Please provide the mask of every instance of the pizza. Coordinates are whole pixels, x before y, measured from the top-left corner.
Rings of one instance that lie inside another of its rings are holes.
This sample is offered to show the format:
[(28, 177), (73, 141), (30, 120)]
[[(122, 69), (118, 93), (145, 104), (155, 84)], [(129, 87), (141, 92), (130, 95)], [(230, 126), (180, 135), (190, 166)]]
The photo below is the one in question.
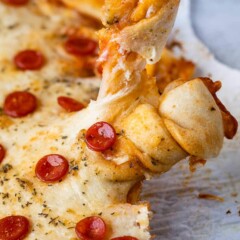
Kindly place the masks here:
[[(222, 148), (224, 136), (230, 139), (234, 137), (238, 123), (217, 97), (216, 93), (221, 87), (221, 83), (207, 78), (191, 79), (194, 69), (193, 64), (173, 56), (170, 51), (164, 48), (168, 36), (172, 28), (179, 4), (178, 0), (160, 1), (150, 0), (104, 1), (103, 13), (99, 11), (103, 3), (99, 1), (75, 1), (41, 0), (1, 0), (0, 5), (0, 142), (0, 240), (40, 239), (125, 240), (146, 240), (151, 238), (149, 230), (149, 221), (151, 214), (148, 203), (139, 200), (142, 184), (144, 180), (168, 171), (174, 164), (188, 157), (197, 160), (217, 156)], [(172, 64), (178, 67), (179, 71), (171, 73)], [(96, 19), (88, 15), (92, 12), (96, 13)], [(101, 17), (104, 28), (99, 21)]]

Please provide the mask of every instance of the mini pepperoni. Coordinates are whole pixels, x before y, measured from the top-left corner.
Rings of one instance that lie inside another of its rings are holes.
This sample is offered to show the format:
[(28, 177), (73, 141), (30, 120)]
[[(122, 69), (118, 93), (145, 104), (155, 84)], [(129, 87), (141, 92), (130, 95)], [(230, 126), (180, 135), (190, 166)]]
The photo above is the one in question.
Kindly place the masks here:
[(79, 239), (84, 240), (101, 240), (105, 239), (106, 235), (106, 226), (104, 221), (100, 217), (92, 216), (94, 217), (89, 217), (84, 219), (77, 223), (75, 230), (77, 235)]
[(37, 105), (37, 101), (36, 97), (32, 94), (28, 92), (22, 91), (17, 91), (8, 95), (5, 100), (3, 109), (5, 114), (11, 117), (17, 118), (19, 117), (23, 117), (31, 113), (36, 109)]
[(0, 239), (3, 240), (20, 240), (24, 239), (29, 232), (30, 226), (28, 219), (22, 216), (9, 216), (0, 220)]
[(5, 149), (0, 143), (0, 164), (2, 162), (5, 156)]
[(57, 100), (59, 105), (66, 110), (66, 111), (71, 112), (79, 111), (84, 108), (84, 105), (80, 102), (72, 98), (63, 96), (59, 96)]
[(86, 143), (88, 147), (92, 150), (97, 151), (104, 151), (112, 147), (116, 140), (116, 134), (115, 130), (109, 123), (105, 122), (97, 122), (88, 129), (86, 133)]
[(137, 238), (130, 236), (124, 236), (120, 237), (113, 238), (110, 240), (139, 240)]
[(17, 7), (20, 6), (18, 7), (26, 5), (29, 1), (30, 0), (2, 0), (3, 2), (9, 5), (15, 6)]
[(60, 180), (68, 173), (69, 165), (68, 161), (62, 156), (57, 154), (49, 154), (51, 155), (47, 155), (40, 159), (37, 164), (35, 170), (36, 175), (40, 180), (44, 182), (51, 183), (56, 182)]
[(69, 53), (74, 55), (81, 56), (91, 55), (95, 53), (98, 46), (98, 43), (95, 41), (89, 38), (80, 37), (76, 37), (74, 38), (70, 38), (66, 41), (65, 46), (65, 50)]
[(45, 62), (45, 58), (44, 57), (40, 52), (33, 50), (26, 50), (19, 52), (14, 58), (14, 62), (17, 68), (21, 69), (22, 70), (37, 70), (41, 69)]

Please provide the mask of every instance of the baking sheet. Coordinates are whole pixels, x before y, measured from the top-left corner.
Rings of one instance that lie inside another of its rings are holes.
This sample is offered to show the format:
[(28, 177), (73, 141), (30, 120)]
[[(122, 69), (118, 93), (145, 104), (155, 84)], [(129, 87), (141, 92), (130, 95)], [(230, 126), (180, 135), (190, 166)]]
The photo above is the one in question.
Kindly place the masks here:
[[(226, 140), (224, 147), (219, 157), (215, 159), (209, 159), (205, 167), (201, 167), (194, 173), (190, 173), (187, 161), (183, 161), (178, 164), (169, 172), (155, 179), (145, 183), (143, 195), (143, 198), (151, 202), (151, 208), (154, 213), (152, 221), (152, 233), (157, 240), (240, 240), (240, 134), (238, 130), (237, 135), (233, 141)], [(218, 94), (227, 107), (240, 122), (240, 72), (230, 68), (216, 61), (214, 57), (202, 43), (198, 40), (193, 31), (190, 19), (190, 0), (182, 0), (178, 16), (173, 33), (171, 37), (183, 44), (182, 50), (178, 50), (179, 54), (184, 56), (194, 62), (197, 66), (196, 76), (209, 76), (213, 79), (222, 81), (223, 87), (219, 94)], [(218, 196), (224, 198), (224, 202), (211, 201), (197, 198), (199, 193), (213, 194)]]

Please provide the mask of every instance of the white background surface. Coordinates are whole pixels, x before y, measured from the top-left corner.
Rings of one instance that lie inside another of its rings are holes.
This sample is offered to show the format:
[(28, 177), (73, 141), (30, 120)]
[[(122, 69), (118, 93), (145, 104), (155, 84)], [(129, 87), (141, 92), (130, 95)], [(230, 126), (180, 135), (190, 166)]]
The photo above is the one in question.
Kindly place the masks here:
[[(226, 140), (223, 150), (218, 158), (209, 160), (204, 168), (200, 168), (193, 174), (189, 172), (187, 161), (181, 162), (167, 173), (149, 182), (146, 182), (143, 197), (151, 202), (152, 208), (154, 215), (152, 222), (152, 232), (157, 240), (240, 240), (240, 152), (240, 131), (233, 141)], [(215, 80), (221, 80), (223, 84), (223, 88), (219, 94), (220, 98), (237, 118), (240, 122), (240, 72), (229, 68), (218, 62), (208, 50), (195, 36), (190, 19), (191, 12), (190, 0), (182, 0), (181, 6), (173, 35), (175, 39), (183, 43), (182, 55), (196, 63), (197, 69), (197, 76), (210, 76)], [(197, 198), (199, 193), (213, 194), (224, 198), (224, 202), (211, 201)], [(232, 214), (225, 214), (229, 209)], [(204, 0), (192, 0), (192, 2), (197, 1), (201, 2)], [(224, 0), (218, 0), (219, 3)], [(215, 0), (207, 0), (210, 2)]]
[(215, 55), (217, 59), (226, 64), (235, 68), (240, 69), (240, 0), (191, 0), (191, 17), (193, 22), (193, 26), (197, 36), (204, 42)]

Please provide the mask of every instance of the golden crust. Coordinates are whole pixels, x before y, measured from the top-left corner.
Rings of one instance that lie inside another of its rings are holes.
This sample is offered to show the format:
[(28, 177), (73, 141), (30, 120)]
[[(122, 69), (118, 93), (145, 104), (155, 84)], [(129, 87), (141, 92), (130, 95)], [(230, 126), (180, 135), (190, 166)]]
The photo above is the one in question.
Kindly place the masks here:
[[(175, 19), (179, 4), (179, 0), (172, 0), (168, 1), (160, 1), (161, 4), (157, 5), (157, 8), (154, 15), (149, 17), (145, 15), (143, 19), (140, 19), (135, 23), (122, 29), (116, 36), (118, 43), (121, 44), (121, 47), (126, 50), (136, 52), (152, 64), (158, 61), (160, 58), (161, 53), (166, 42), (168, 36), (172, 28)], [(148, 8), (151, 8), (151, 1), (146, 1)]]
[(220, 110), (219, 109), (211, 94), (200, 79), (195, 79), (195, 80), (187, 82), (163, 94), (161, 100), (159, 111), (168, 130), (176, 141), (181, 145), (181, 147), (191, 155), (200, 157), (201, 158), (205, 158), (216, 157), (222, 147), (224, 135), (223, 132), (223, 123)]
[(152, 171), (157, 172), (163, 172), (167, 171), (170, 167), (180, 160), (184, 159), (187, 155), (169, 133), (164, 124), (157, 110), (152, 105), (146, 104), (141, 104), (129, 115), (123, 120), (123, 128), (126, 135), (141, 151), (150, 156), (144, 158), (142, 164), (148, 168)]

